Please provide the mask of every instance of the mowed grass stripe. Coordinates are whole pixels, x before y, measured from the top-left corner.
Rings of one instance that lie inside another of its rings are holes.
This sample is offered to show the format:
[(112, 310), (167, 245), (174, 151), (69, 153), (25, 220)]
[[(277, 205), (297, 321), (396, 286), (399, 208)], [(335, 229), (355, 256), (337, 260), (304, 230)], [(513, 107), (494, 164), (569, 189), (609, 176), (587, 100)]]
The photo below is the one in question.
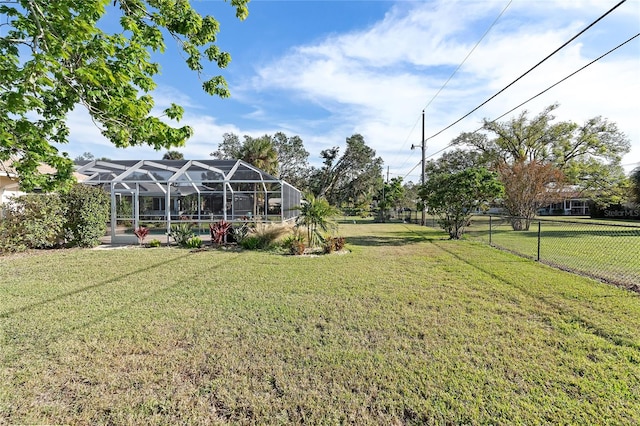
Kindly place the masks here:
[(440, 232), (411, 225), (352, 224), (340, 226), (351, 250), (351, 254), (301, 258), (256, 252), (189, 252), (173, 249), (49, 252), (32, 256), (0, 259), (0, 423), (84, 423), (155, 424), (200, 423), (271, 424), (292, 423), (332, 424), (517, 423), (634, 423), (640, 416), (639, 297), (635, 294), (549, 268), (476, 243), (446, 241)]

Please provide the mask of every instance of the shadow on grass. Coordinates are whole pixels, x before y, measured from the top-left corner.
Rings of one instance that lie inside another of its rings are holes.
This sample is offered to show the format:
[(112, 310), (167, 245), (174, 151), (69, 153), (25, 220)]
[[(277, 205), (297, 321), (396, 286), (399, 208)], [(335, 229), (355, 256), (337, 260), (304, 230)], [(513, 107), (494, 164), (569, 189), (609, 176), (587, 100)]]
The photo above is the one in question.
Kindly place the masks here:
[[(623, 335), (610, 330), (606, 330), (588, 318), (588, 312), (581, 311), (574, 309), (567, 303), (554, 299), (543, 292), (536, 292), (535, 290), (524, 285), (518, 284), (516, 280), (512, 280), (497, 272), (497, 268), (490, 267), (486, 261), (464, 257), (442, 244), (437, 244), (438, 247), (459, 261), (505, 284), (513, 289), (517, 289), (523, 294), (547, 306), (559, 316), (569, 323), (576, 323), (587, 331), (612, 343), (617, 346), (625, 346), (636, 350), (640, 350), (640, 345), (628, 336)], [(588, 302), (587, 298), (583, 299)]]
[[(431, 228), (424, 227), (412, 229), (405, 224), (405, 230), (393, 232), (384, 231), (377, 235), (371, 235), (347, 237), (347, 243), (354, 245), (375, 247), (378, 246), (400, 246), (420, 243), (428, 241), (441, 240), (449, 239), (442, 231)], [(381, 223), (380, 226), (389, 225)]]
[(146, 272), (158, 267), (177, 262), (188, 256), (190, 254), (188, 253), (184, 255), (168, 261), (164, 260), (155, 264), (121, 275), (109, 279), (101, 282), (83, 287), (75, 290), (60, 294), (56, 296), (20, 307), (8, 310), (4, 312), (0, 312), (0, 318), (6, 318), (14, 314), (26, 312), (48, 304), (56, 302), (68, 297), (71, 297), (78, 294), (118, 282), (123, 279), (129, 277)]
[(429, 238), (425, 236), (415, 235), (410, 236), (390, 236), (386, 237), (380, 236), (369, 236), (347, 237), (346, 242), (351, 245), (375, 247), (378, 246), (399, 246), (424, 242), (435, 238)]

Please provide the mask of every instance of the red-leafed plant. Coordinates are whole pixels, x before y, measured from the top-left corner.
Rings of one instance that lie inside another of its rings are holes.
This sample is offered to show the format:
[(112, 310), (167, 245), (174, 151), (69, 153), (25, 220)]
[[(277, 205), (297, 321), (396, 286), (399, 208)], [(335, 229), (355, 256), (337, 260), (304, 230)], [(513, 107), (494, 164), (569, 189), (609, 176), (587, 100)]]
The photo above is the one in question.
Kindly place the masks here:
[(210, 226), (210, 231), (212, 243), (218, 245), (223, 245), (226, 241), (226, 237), (232, 226), (232, 223), (222, 220), (214, 223), (210, 223), (209, 228)]
[(142, 244), (145, 238), (148, 234), (149, 233), (149, 229), (145, 227), (141, 226), (138, 226), (134, 231), (134, 233), (138, 239), (140, 245)]

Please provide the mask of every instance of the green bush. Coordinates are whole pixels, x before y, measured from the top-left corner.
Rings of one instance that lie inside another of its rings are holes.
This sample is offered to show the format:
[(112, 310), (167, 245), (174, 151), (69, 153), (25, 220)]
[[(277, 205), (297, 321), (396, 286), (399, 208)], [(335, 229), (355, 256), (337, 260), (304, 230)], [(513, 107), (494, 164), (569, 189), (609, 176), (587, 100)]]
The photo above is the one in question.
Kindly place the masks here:
[(154, 239), (149, 242), (148, 241), (148, 246), (151, 247), (160, 247), (162, 243), (158, 239)]
[(0, 222), (0, 252), (15, 252), (33, 248), (48, 248), (61, 245), (64, 241), (65, 207), (57, 194), (30, 194), (17, 197), (10, 202), (4, 205), (4, 217)]
[(192, 225), (188, 223), (177, 224), (171, 225), (170, 237), (181, 247), (188, 247), (188, 242), (191, 238), (195, 237), (195, 233), (193, 231)]
[(61, 196), (67, 212), (66, 217), (65, 230), (69, 245), (81, 247), (93, 247), (100, 244), (100, 237), (104, 236), (106, 231), (106, 224), (109, 219), (110, 211), (110, 200), (109, 196), (103, 189), (96, 187), (81, 184), (77, 184), (67, 193)]
[(252, 235), (243, 239), (239, 244), (242, 248), (249, 250), (257, 250), (263, 248), (263, 240), (254, 235)]
[(194, 249), (199, 248), (202, 246), (203, 242), (201, 238), (197, 236), (195, 236), (187, 240), (186, 245), (187, 248), (191, 248)]

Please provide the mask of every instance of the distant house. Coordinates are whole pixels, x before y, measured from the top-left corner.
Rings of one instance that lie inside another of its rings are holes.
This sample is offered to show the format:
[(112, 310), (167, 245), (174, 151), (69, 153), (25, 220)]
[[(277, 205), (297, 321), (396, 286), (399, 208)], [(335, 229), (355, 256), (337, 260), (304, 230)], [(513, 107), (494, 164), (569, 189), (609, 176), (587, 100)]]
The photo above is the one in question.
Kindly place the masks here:
[[(10, 160), (4, 161), (0, 161), (0, 204), (6, 203), (13, 197), (26, 194), (22, 190), (21, 192), (19, 177), (13, 165), (13, 160)], [(56, 170), (50, 166), (42, 163), (38, 168), (38, 171), (43, 174), (52, 174), (56, 173)], [(87, 178), (86, 176), (75, 172), (74, 175), (79, 182), (83, 181)]]
[(590, 199), (581, 196), (581, 192), (577, 186), (574, 185), (564, 186), (559, 195), (560, 201), (553, 203), (538, 210), (538, 215), (557, 215), (580, 216), (587, 216), (590, 214), (589, 205)]
[(8, 162), (0, 161), (0, 205), (8, 201), (10, 197), (20, 195), (18, 178), (13, 168), (4, 164)]

